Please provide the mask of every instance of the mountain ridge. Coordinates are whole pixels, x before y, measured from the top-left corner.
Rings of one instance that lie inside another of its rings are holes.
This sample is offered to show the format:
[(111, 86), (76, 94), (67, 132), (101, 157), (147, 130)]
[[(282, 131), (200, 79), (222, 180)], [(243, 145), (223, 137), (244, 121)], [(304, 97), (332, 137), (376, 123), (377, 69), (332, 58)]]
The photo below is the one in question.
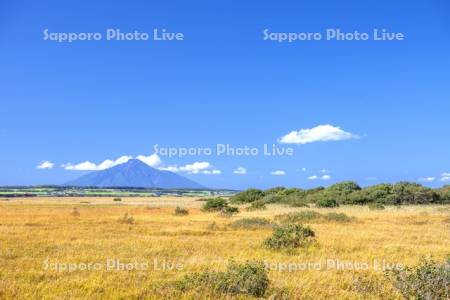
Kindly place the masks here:
[(169, 171), (156, 169), (137, 159), (131, 159), (125, 163), (100, 171), (96, 171), (83, 175), (76, 179), (65, 183), (64, 186), (95, 187), (134, 187), (149, 188), (172, 189), (203, 189), (205, 187), (196, 182), (182, 176)]

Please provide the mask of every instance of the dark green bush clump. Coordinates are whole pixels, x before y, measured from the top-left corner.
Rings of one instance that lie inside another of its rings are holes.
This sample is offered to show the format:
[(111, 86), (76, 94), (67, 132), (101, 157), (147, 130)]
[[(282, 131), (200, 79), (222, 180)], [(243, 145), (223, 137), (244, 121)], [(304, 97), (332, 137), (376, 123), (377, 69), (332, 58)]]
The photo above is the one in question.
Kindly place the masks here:
[(317, 207), (328, 208), (338, 207), (340, 205), (335, 201), (337, 200), (331, 199), (321, 199), (315, 203)]
[(236, 203), (251, 203), (258, 200), (262, 199), (265, 195), (265, 194), (262, 190), (256, 189), (248, 189), (248, 190), (241, 192), (237, 194), (231, 198), (231, 202)]
[(257, 218), (246, 218), (234, 221), (229, 226), (234, 229), (247, 229), (251, 230), (262, 229), (273, 228), (273, 226), (272, 222), (268, 219), (263, 218), (259, 218), (255, 217)]
[(113, 201), (116, 202), (120, 202), (123, 200), (120, 198), (114, 198)]
[(253, 202), (252, 202), (250, 206), (246, 208), (249, 211), (259, 210), (263, 210), (267, 209), (265, 202), (262, 201), (264, 200), (258, 200)]
[(285, 224), (274, 228), (272, 236), (265, 240), (263, 244), (266, 248), (273, 249), (280, 249), (284, 248), (291, 249), (297, 248), (308, 244), (314, 239), (315, 235), (314, 231), (308, 227), (304, 227), (303, 225), (299, 224), (291, 224)]
[(209, 198), (204, 200), (207, 202), (203, 205), (202, 210), (205, 211), (209, 212), (220, 211), (224, 209), (224, 208), (228, 206), (228, 204), (225, 199), (219, 198)]
[(176, 207), (174, 211), (174, 215), (179, 216), (188, 215), (189, 213), (188, 209), (180, 207)]
[(215, 292), (235, 295), (240, 294), (248, 295), (256, 297), (263, 297), (269, 285), (269, 278), (264, 263), (259, 261), (248, 261), (242, 264), (231, 261), (225, 272), (220, 272), (208, 271), (201, 273), (196, 273), (186, 276), (175, 284), (176, 288), (182, 291), (186, 291), (192, 289), (210, 289)]
[(277, 187), (263, 191), (255, 189), (250, 189), (239, 193), (230, 199), (236, 203), (252, 203), (256, 201), (260, 201), (266, 204), (272, 203), (285, 204), (294, 207), (306, 207), (310, 204), (316, 204), (320, 207), (329, 207), (320, 205), (333, 201), (339, 204), (362, 205), (374, 203), (378, 203), (382, 205), (391, 205), (414, 204), (450, 203), (450, 186), (445, 186), (439, 189), (432, 189), (416, 183), (406, 182), (401, 182), (394, 184), (380, 184), (373, 186), (362, 188), (355, 182), (351, 181), (348, 181), (334, 184), (327, 188), (321, 187), (304, 190), (296, 188), (291, 188)]
[(238, 207), (229, 206), (225, 206), (221, 211), (221, 214), (224, 216), (229, 217), (233, 215), (238, 213), (239, 211)]
[(450, 299), (450, 258), (447, 258), (447, 261), (442, 264), (437, 263), (432, 259), (423, 259), (420, 264), (413, 268), (407, 268), (400, 270), (395, 269), (387, 273), (388, 277), (392, 280), (393, 284), (406, 299), (425, 299), (427, 300)]

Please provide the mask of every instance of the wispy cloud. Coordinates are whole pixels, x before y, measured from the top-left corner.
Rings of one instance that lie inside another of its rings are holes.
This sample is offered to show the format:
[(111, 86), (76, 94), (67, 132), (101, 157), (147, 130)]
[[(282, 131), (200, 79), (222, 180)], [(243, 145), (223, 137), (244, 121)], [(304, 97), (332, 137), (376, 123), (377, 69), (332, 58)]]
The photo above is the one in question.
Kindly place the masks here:
[(330, 180), (331, 178), (331, 176), (329, 175), (323, 175), (321, 176), (314, 175), (310, 176), (306, 179), (311, 180)]
[(271, 172), (271, 175), (276, 176), (282, 176), (286, 175), (286, 172), (282, 170), (278, 170)]
[(424, 178), (419, 178), (418, 181), (423, 182), (434, 182), (436, 179), (436, 177), (422, 177)]
[(450, 173), (448, 172), (444, 173), (442, 173), (441, 176), (440, 181), (443, 182), (450, 182)]
[(239, 167), (233, 171), (233, 173), (239, 175), (243, 175), (247, 174), (247, 172), (246, 168), (242, 167)]
[(195, 162), (191, 164), (182, 165), (182, 166), (173, 165), (165, 167), (161, 167), (160, 169), (169, 171), (174, 172), (184, 172), (190, 174), (196, 174), (215, 175), (219, 175), (221, 174), (221, 170), (215, 169), (212, 164), (208, 162), (203, 161), (201, 162)]
[(289, 144), (304, 144), (318, 142), (339, 141), (343, 140), (356, 139), (360, 137), (355, 134), (345, 131), (338, 127), (326, 124), (328, 125), (320, 125), (313, 128), (307, 129), (301, 129), (297, 131), (293, 131), (281, 137), (279, 140), (280, 143)]
[(50, 161), (43, 161), (35, 168), (40, 169), (52, 169), (54, 167), (54, 163), (53, 163)]

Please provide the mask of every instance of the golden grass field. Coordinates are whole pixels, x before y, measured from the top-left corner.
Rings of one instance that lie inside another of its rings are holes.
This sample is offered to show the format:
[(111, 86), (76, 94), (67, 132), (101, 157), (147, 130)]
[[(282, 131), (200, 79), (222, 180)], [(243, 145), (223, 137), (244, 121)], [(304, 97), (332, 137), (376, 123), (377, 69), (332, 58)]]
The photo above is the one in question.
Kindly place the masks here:
[[(194, 291), (183, 294), (171, 288), (170, 283), (190, 273), (206, 270), (223, 270), (231, 258), (240, 261), (257, 259), (273, 264), (295, 264), (299, 267), (306, 263), (322, 264), (320, 269), (282, 271), (271, 268), (269, 275), (271, 288), (287, 290), (290, 299), (401, 299), (379, 268), (375, 269), (375, 261), (408, 265), (415, 265), (424, 255), (442, 259), (450, 253), (450, 206), (408, 206), (400, 208), (388, 207), (382, 211), (371, 211), (366, 207), (348, 206), (335, 209), (312, 209), (324, 213), (332, 211), (345, 213), (357, 219), (351, 223), (341, 223), (325, 221), (310, 224), (317, 236), (317, 241), (308, 247), (294, 251), (273, 251), (262, 247), (262, 241), (271, 234), (271, 230), (235, 230), (226, 226), (231, 222), (244, 217), (273, 217), (278, 214), (306, 209), (271, 205), (267, 210), (248, 212), (242, 206), (239, 214), (228, 218), (212, 213), (201, 212), (199, 198), (175, 197), (123, 198), (122, 202), (114, 202), (112, 198), (41, 198), (0, 199), (0, 299), (215, 299), (220, 297), (211, 293)], [(147, 264), (147, 269), (119, 270), (106, 270), (106, 259), (130, 263)], [(362, 268), (361, 263), (369, 263), (369, 269), (356, 270), (327, 267), (327, 260), (351, 262)], [(63, 266), (69, 264), (97, 264), (98, 270), (57, 271), (54, 265)], [(173, 216), (176, 205), (190, 209), (188, 216)], [(117, 222), (126, 212), (135, 219), (134, 224), (124, 224)], [(245, 299), (249, 296), (229, 296), (222, 297)], [(78, 210), (79, 216), (71, 215), (74, 207)], [(178, 263), (178, 269), (169, 269)]]

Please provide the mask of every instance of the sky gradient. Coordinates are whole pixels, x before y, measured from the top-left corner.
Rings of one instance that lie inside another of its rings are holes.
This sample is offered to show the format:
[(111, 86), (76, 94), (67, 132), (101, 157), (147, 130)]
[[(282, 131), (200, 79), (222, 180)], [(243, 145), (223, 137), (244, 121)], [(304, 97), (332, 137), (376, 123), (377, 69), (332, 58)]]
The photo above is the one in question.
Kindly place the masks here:
[[(173, 170), (208, 187), (233, 188), (284, 186), (309, 187), (353, 179), (364, 185), (404, 180), (419, 181), (430, 186), (441, 186), (450, 178), (450, 83), (450, 25), (448, 1), (379, 1), (286, 1), (282, 3), (271, 1), (248, 2), (240, 1), (134, 1), (130, 3), (79, 1), (0, 1), (0, 108), (0, 185), (60, 184), (87, 173), (72, 167), (87, 161), (97, 166), (108, 159), (113, 161), (124, 156), (146, 156), (157, 167)], [(344, 31), (370, 32), (375, 28), (404, 33), (405, 41), (307, 41), (284, 43), (263, 40), (263, 29), (275, 32), (322, 32), (328, 28), (340, 28)], [(78, 41), (70, 43), (43, 40), (43, 30), (54, 32), (103, 32), (108, 28), (117, 28), (124, 32), (131, 31), (152, 32), (155, 28), (184, 33), (184, 41)], [(266, 144), (295, 149), (293, 156), (228, 156), (204, 155), (177, 157), (152, 156), (155, 144), (164, 147), (216, 147), (217, 143), (261, 148)], [(283, 144), (283, 138), (294, 131), (292, 135)]]

